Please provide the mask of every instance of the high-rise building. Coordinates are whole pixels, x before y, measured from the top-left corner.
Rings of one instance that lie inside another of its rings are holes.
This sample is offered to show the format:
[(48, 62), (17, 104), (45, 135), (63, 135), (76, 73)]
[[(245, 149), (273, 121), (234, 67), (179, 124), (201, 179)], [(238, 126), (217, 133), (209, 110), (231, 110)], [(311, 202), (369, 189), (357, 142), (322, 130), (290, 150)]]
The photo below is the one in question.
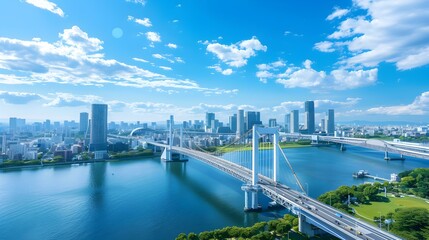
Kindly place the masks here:
[(306, 117), (305, 126), (307, 134), (313, 134), (315, 131), (315, 116), (314, 105), (314, 101), (306, 101), (305, 104), (305, 115)]
[(333, 136), (334, 134), (335, 128), (335, 124), (334, 109), (329, 109), (327, 114), (326, 125), (326, 131), (328, 135)]
[(47, 119), (44, 123), (44, 130), (46, 131), (50, 131), (51, 129), (51, 123), (49, 119)]
[(285, 115), (285, 126), (284, 126), (286, 134), (287, 133), (291, 132), (290, 131), (291, 116), (292, 115), (288, 113), (288, 114)]
[(17, 118), (15, 117), (10, 117), (9, 120), (9, 133), (12, 135), (16, 134), (17, 130)]
[(276, 127), (277, 125), (276, 119), (269, 119), (269, 127)]
[(290, 133), (299, 133), (299, 111), (297, 110), (292, 110), (290, 113)]
[(236, 134), (237, 138), (242, 136), (243, 135), (245, 130), (244, 125), (244, 110), (238, 110), (237, 117), (237, 127)]
[(90, 142), (89, 151), (103, 151), (107, 150), (107, 124), (108, 108), (107, 104), (92, 104), (91, 109), (91, 117), (90, 138)]
[(80, 132), (86, 133), (84, 132), (86, 132), (88, 128), (89, 118), (89, 114), (86, 112), (81, 112), (80, 115), (79, 128)]
[(6, 136), (7, 135), (3, 134), (2, 139), (2, 154), (6, 154), (6, 147), (7, 141)]
[(235, 115), (229, 117), (229, 126), (232, 133), (237, 132), (237, 114), (233, 114)]
[(206, 119), (205, 123), (206, 129), (210, 129), (214, 126), (212, 126), (212, 121), (215, 120), (215, 113), (211, 113), (207, 112), (206, 115)]
[(328, 122), (324, 119), (321, 119), (320, 127), (320, 131), (322, 132), (325, 131), (326, 133), (326, 122)]
[(254, 125), (261, 124), (263, 123), (260, 120), (260, 114), (259, 112), (249, 111), (245, 113), (246, 131), (252, 129)]

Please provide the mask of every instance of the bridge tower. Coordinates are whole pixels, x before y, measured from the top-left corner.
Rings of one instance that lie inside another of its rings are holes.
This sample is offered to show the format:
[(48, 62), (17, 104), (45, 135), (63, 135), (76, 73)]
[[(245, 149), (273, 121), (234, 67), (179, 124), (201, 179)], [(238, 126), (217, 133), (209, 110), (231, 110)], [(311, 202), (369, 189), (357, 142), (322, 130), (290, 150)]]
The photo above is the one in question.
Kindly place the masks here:
[(161, 159), (165, 161), (172, 161), (172, 153), (173, 135), (173, 115), (171, 115), (170, 118), (169, 131), (168, 136), (169, 134), (169, 144), (164, 150), (161, 156)]
[[(272, 135), (273, 137), (273, 181), (277, 182), (278, 168), (279, 148), (278, 144), (279, 140), (279, 134), (277, 128), (265, 128), (261, 126), (254, 125), (252, 131), (252, 179), (251, 183), (243, 185), (242, 189), (245, 193), (245, 211), (251, 211), (260, 210), (261, 208), (258, 203), (258, 193), (262, 190), (258, 184), (259, 162), (259, 140), (262, 135)], [(249, 207), (249, 193), (251, 193), (251, 204)]]

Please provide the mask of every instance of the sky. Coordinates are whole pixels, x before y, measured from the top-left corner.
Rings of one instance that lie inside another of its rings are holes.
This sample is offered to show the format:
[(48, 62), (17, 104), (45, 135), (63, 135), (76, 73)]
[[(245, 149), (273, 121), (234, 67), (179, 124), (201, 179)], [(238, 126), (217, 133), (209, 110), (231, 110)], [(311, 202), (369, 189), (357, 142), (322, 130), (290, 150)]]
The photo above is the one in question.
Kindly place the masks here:
[(90, 112), (90, 103), (105, 103), (109, 105), (109, 121), (165, 121), (172, 113), (177, 121), (204, 119), (205, 112), (214, 112), (217, 118), (224, 122), (239, 109), (247, 111), (260, 111), (263, 123), (274, 117), (279, 122), (284, 122), (284, 115), (294, 109), (304, 112), (304, 101), (315, 100), (316, 120), (323, 118), (327, 109), (335, 109), (336, 121), (390, 121), (429, 122), (429, 0), (389, 0), (277, 1), (219, 0), (215, 1), (167, 0), (9, 0), (0, 2), (0, 119), (5, 121), (10, 117), (25, 118), (29, 121), (58, 120), (78, 120), (80, 112)]

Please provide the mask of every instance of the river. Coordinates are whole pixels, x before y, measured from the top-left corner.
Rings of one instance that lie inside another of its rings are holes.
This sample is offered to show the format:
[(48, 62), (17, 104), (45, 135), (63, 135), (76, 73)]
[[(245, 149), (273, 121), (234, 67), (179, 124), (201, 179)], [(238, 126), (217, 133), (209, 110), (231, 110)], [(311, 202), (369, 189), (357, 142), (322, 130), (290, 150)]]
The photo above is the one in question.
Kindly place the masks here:
[[(271, 219), (282, 215), (284, 211), (264, 211), (260, 213), (243, 213), (244, 194), (240, 189), (242, 183), (226, 174), (191, 158), (188, 163), (164, 163), (157, 158), (100, 163), (84, 164), (77, 166), (56, 166), (40, 168), (0, 170), (0, 239), (164, 239), (172, 239), (182, 232), (198, 232), (232, 225), (247, 226), (259, 221)], [(390, 178), (390, 174), (421, 167), (429, 167), (429, 161), (409, 157), (404, 161), (384, 161), (384, 153), (350, 146), (344, 153), (333, 147), (314, 147), (290, 149), (284, 149), (307, 192), (312, 198), (343, 185), (359, 184), (369, 180), (355, 179), (351, 176), (353, 172), (362, 169), (384, 178)], [(293, 188), (297, 187), (284, 161), (280, 165), (280, 180)], [(261, 195), (262, 204), (265, 208), (269, 200)]]

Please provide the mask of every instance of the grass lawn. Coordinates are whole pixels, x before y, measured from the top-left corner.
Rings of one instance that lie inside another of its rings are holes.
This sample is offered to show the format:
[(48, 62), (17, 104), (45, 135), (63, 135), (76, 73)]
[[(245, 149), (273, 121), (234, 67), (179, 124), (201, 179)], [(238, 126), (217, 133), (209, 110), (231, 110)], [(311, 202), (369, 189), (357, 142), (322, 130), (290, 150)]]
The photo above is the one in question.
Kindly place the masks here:
[(369, 205), (362, 204), (354, 207), (356, 213), (368, 219), (373, 220), (374, 216), (379, 216), (380, 214), (386, 216), (386, 214), (390, 212), (394, 212), (396, 208), (411, 207), (420, 207), (425, 208), (429, 210), (429, 200), (424, 200), (416, 198), (406, 196), (399, 198), (390, 196), (392, 194), (388, 194), (389, 201), (383, 202), (373, 202)]

